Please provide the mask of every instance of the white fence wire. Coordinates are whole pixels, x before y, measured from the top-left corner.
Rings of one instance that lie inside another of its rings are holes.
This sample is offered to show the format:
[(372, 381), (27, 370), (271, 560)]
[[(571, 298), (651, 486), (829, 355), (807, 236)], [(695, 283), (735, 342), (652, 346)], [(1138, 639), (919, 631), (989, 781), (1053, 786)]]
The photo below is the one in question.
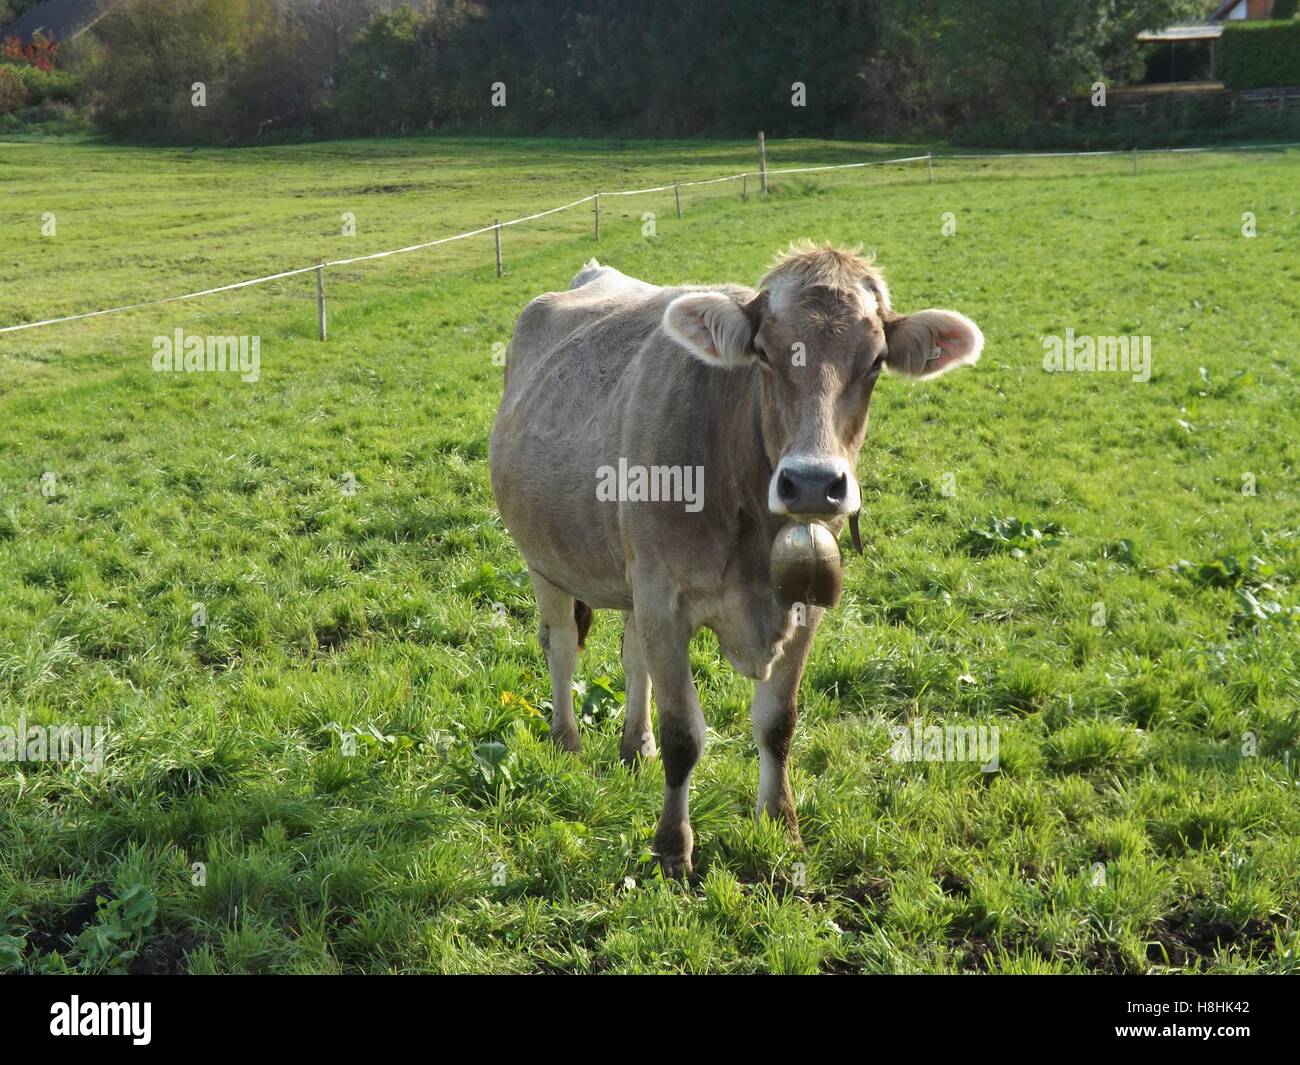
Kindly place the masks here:
[(713, 178), (680, 182), (635, 190), (599, 191), (568, 203), (542, 211), (429, 241), (354, 257), (326, 261), (188, 293), (86, 312), (0, 327), (0, 334), (8, 333), (108, 315), (199, 298), (258, 285), (286, 278), (422, 250), (523, 224), (595, 201), (598, 205), (600, 197), (641, 195), (756, 178), (925, 162), (930, 165), (937, 160), (1006, 159), (1030, 158), (1041, 159), (1076, 157), (1122, 156), (1169, 153), (1195, 153), (1229, 151), (1260, 151), (1300, 147), (1300, 141), (1273, 144), (1141, 149), (1120, 149), (1072, 152), (950, 153), (920, 155), (882, 160), (779, 169), (766, 168)]

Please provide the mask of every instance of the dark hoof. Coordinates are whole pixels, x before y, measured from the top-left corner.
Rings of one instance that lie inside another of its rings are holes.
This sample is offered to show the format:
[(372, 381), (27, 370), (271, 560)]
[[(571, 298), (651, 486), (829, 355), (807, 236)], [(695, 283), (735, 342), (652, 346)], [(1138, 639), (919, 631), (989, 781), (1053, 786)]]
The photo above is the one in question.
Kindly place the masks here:
[(576, 731), (557, 732), (553, 730), (550, 735), (551, 742), (560, 749), (578, 755), (581, 751), (581, 743), (579, 735)]
[(672, 828), (666, 832), (661, 828), (656, 836), (653, 851), (658, 858), (665, 879), (680, 880), (688, 880), (693, 876), (694, 870), (692, 861), (693, 847), (693, 834), (689, 825), (685, 825)]
[(693, 879), (694, 873), (694, 867), (690, 856), (670, 858), (666, 856), (660, 856), (660, 866), (665, 879), (687, 882)]

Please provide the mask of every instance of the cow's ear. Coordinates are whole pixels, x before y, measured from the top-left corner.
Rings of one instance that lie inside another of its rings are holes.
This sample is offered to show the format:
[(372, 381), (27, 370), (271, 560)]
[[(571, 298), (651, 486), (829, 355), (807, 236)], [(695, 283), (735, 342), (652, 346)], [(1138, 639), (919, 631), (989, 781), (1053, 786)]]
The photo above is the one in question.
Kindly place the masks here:
[(679, 296), (670, 303), (664, 312), (663, 327), (665, 332), (697, 358), (711, 366), (727, 368), (741, 365), (754, 357), (753, 342), (754, 324), (751, 318), (735, 300), (723, 294), (706, 292)]
[(909, 315), (896, 317), (885, 323), (887, 350), (886, 366), (898, 374), (915, 378), (931, 378), (959, 366), (974, 364), (979, 358), (984, 342), (983, 333), (972, 320), (953, 310), (927, 309)]

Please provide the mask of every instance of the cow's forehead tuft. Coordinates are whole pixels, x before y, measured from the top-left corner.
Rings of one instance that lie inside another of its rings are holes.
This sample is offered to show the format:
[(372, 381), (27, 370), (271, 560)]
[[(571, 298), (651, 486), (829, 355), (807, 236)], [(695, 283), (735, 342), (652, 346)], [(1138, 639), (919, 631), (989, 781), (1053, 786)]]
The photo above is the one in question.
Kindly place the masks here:
[(776, 316), (788, 322), (802, 312), (815, 311), (838, 318), (842, 315), (867, 316), (884, 316), (889, 310), (888, 291), (881, 272), (855, 249), (837, 248), (829, 244), (820, 246), (805, 241), (797, 242), (779, 257), (759, 284), (769, 295), (769, 305)]
[(797, 326), (805, 319), (824, 327), (842, 327), (866, 317), (877, 317), (881, 311), (875, 292), (860, 286), (841, 288), (817, 284), (803, 284), (794, 278), (777, 278), (767, 291), (769, 311), (779, 320), (788, 325)]
[(884, 280), (879, 269), (856, 249), (837, 248), (829, 243), (819, 246), (807, 241), (800, 241), (778, 256), (761, 283), (765, 289), (780, 278), (795, 278), (804, 285), (823, 285), (840, 289), (871, 288)]

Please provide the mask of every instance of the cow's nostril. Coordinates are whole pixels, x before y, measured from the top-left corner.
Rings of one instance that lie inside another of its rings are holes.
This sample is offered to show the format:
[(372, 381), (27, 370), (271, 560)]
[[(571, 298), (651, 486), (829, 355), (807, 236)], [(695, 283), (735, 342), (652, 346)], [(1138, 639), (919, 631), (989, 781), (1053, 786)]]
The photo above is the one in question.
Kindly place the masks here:
[(788, 505), (794, 503), (798, 496), (798, 489), (794, 482), (787, 473), (783, 472), (778, 476), (777, 487), (777, 494), (779, 499), (784, 503)]
[(847, 478), (846, 474), (842, 473), (827, 487), (826, 497), (828, 502), (837, 506), (843, 503), (847, 495)]

